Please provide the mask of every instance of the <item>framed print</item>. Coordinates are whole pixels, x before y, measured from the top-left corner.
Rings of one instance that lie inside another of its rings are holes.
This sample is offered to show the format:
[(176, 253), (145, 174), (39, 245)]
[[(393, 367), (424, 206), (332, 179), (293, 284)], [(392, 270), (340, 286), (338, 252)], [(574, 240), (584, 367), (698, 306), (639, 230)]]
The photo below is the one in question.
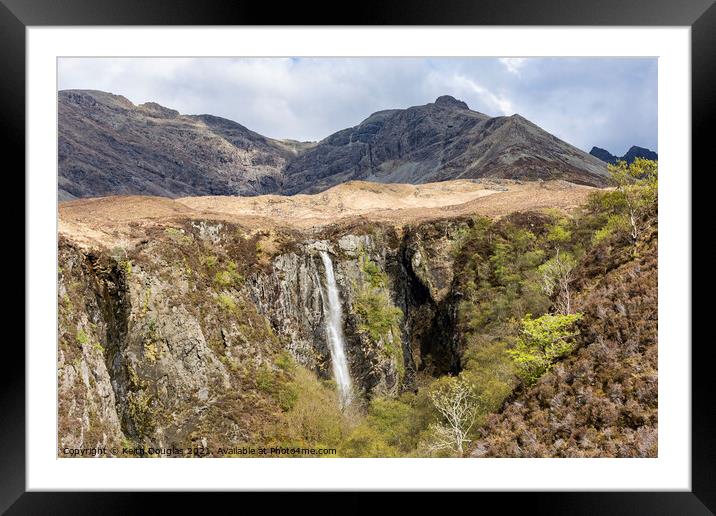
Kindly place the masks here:
[(309, 9), (184, 2), (172, 4), (18, 2), (2, 0), (3, 92), (7, 153), (21, 160), (26, 204), (25, 353), (15, 346), (3, 389), (2, 507), (12, 514), (43, 512), (127, 512), (138, 491), (464, 491), (516, 498), (547, 513), (710, 514), (715, 505), (708, 346), (691, 338), (691, 170), (705, 166), (707, 128), (712, 118), (715, 8), (706, 0), (677, 5), (574, 2), (568, 10), (550, 0), (527, 8), (514, 2), (366, 6), (351, 19), (312, 19)]

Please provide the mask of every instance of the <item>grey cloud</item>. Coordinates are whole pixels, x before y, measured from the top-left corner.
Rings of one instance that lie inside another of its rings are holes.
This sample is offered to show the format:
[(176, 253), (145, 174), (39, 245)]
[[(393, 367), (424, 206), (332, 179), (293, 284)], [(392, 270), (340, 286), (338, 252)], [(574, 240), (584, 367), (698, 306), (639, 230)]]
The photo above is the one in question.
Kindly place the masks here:
[(471, 108), (493, 116), (519, 113), (561, 138), (587, 151), (595, 144), (621, 155), (631, 144), (657, 149), (657, 59), (587, 58), (534, 58), (501, 60), (496, 58), (265, 58), (62, 58), (59, 63), (58, 88), (100, 89), (125, 96), (135, 103), (154, 101), (188, 114), (208, 113), (232, 119), (266, 136), (304, 140), (318, 140), (340, 129), (355, 125), (374, 111), (428, 103), (440, 95), (449, 94), (466, 101)]

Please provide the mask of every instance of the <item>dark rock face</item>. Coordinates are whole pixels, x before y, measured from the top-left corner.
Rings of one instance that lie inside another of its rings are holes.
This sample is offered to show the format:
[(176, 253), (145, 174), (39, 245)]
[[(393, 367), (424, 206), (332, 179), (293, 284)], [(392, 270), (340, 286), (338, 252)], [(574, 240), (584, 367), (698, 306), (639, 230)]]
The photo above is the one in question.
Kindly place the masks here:
[(437, 98), (435, 102), (436, 105), (444, 107), (449, 107), (468, 110), (469, 108), (465, 102), (458, 100), (453, 97), (448, 95), (444, 95)]
[(607, 163), (615, 164), (619, 161), (624, 161), (630, 164), (637, 158), (643, 158), (651, 160), (658, 160), (658, 154), (655, 152), (645, 148), (636, 146), (632, 146), (623, 157), (618, 157), (613, 155), (604, 149), (597, 147), (593, 147), (590, 152), (590, 154)]
[(658, 154), (655, 152), (645, 148), (636, 146), (632, 146), (622, 158), (625, 161), (630, 164), (637, 158), (643, 158), (651, 160), (658, 160)]
[(613, 155), (606, 150), (595, 146), (591, 149), (590, 154), (607, 163), (616, 164), (619, 158)]
[(154, 103), (135, 105), (123, 97), (99, 91), (67, 90), (59, 92), (58, 112), (59, 128), (59, 199), (125, 194), (156, 195), (170, 197), (205, 195), (243, 195), (315, 193), (349, 180), (415, 184), (461, 178), (563, 179), (577, 183), (599, 186), (605, 185), (606, 169), (603, 162), (560, 140), (518, 115), (493, 118), (469, 109), (466, 103), (449, 96), (441, 96), (433, 103), (400, 110), (387, 110), (374, 113), (357, 126), (334, 133), (317, 144), (275, 140), (260, 135), (235, 122), (210, 115), (184, 115)]

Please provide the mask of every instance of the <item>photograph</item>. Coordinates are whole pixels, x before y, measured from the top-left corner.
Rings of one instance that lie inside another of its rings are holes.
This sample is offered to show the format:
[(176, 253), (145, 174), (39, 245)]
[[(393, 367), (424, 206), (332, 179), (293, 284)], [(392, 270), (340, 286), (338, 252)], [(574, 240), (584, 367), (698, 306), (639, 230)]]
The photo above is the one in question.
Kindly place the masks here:
[(428, 459), (545, 458), (659, 458), (658, 285), (658, 57), (231, 57), (57, 56), (56, 99), (57, 159), (57, 340), (56, 344), (57, 458), (424, 458)]

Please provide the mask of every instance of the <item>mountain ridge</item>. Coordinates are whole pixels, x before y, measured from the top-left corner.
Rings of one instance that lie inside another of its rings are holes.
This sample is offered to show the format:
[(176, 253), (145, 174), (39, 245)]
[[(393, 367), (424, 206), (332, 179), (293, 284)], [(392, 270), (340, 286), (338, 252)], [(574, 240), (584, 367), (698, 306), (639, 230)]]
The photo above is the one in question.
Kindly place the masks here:
[(61, 201), (106, 195), (158, 195), (172, 198), (201, 195), (243, 195), (316, 193), (349, 180), (418, 184), (456, 179), (499, 178), (523, 180), (544, 180), (561, 179), (592, 186), (605, 186), (606, 166), (596, 158), (560, 140), (518, 114), (507, 117), (492, 117), (469, 109), (466, 103), (448, 95), (439, 96), (435, 102), (403, 109), (391, 109), (375, 112), (356, 126), (338, 131), (317, 142), (272, 139), (255, 132), (237, 122), (209, 114), (187, 115), (152, 102), (136, 105), (124, 97), (96, 90), (63, 90), (58, 93), (58, 153), (59, 173), (58, 196)]
[(628, 164), (630, 164), (637, 158), (643, 158), (651, 160), (658, 160), (658, 155), (656, 152), (646, 148), (634, 145), (630, 147), (628, 151), (623, 156), (619, 157), (612, 154), (608, 151), (599, 147), (594, 146), (590, 151), (590, 154), (607, 163), (611, 164), (615, 164), (619, 161), (624, 161)]

